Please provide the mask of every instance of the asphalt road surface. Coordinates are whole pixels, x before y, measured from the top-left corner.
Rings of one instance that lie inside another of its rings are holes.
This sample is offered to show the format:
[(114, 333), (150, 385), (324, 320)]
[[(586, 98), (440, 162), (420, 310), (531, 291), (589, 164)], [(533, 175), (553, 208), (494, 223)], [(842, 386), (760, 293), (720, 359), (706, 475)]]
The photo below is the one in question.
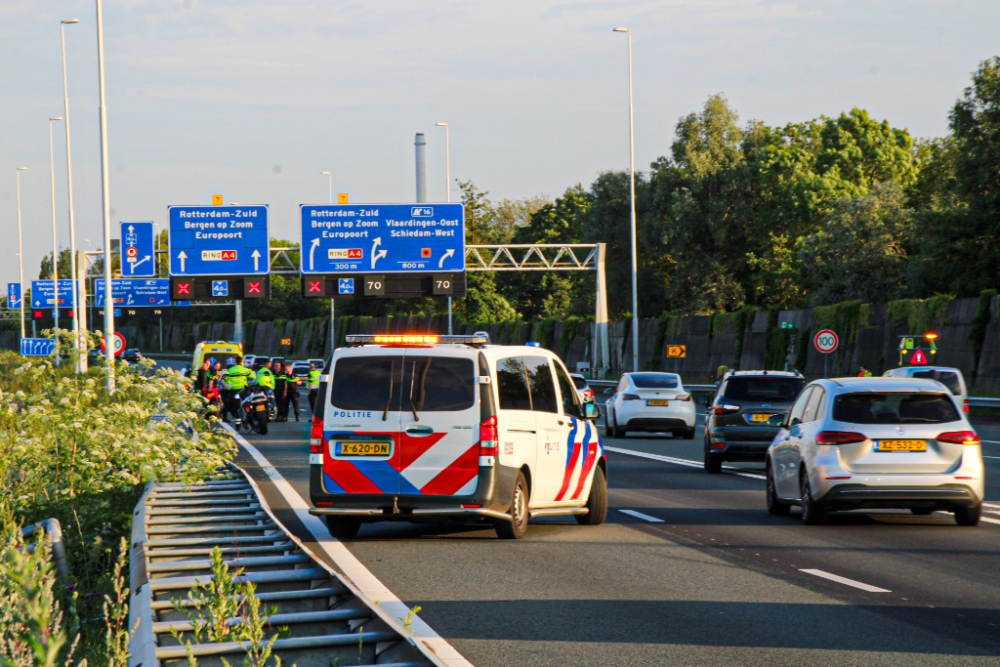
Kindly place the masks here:
[[(667, 436), (608, 439), (611, 508), (606, 525), (581, 528), (570, 518), (534, 520), (524, 540), (499, 541), (492, 531), (472, 526), (436, 527), (389, 523), (364, 526), (356, 539), (345, 541), (346, 547), (405, 603), (423, 607), (419, 615), (477, 666), (760, 665), (1000, 665), (1000, 501), (978, 528), (958, 528), (950, 515), (915, 516), (897, 512), (837, 515), (823, 527), (803, 526), (795, 509), (788, 518), (767, 515), (760, 467), (744, 466), (727, 474), (709, 476), (700, 468), (700, 428), (695, 441), (676, 441)], [(272, 424), (270, 435), (248, 438), (303, 498), (308, 499), (308, 409), (303, 401), (302, 423)], [(308, 542), (313, 540), (255, 462), (241, 450), (239, 462), (257, 479), (281, 520)], [(987, 460), (992, 481), (997, 479), (1000, 459)], [(997, 483), (987, 483), (990, 499), (999, 500)], [(1000, 443), (986, 445), (986, 453), (1000, 457)], [(673, 459), (658, 461), (615, 449)]]

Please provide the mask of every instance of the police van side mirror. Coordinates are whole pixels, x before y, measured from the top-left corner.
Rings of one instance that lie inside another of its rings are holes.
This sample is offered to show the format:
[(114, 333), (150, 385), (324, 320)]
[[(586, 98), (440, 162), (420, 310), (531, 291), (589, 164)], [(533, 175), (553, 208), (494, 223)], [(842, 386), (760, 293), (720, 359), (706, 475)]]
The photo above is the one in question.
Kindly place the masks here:
[(585, 403), (584, 406), (584, 418), (588, 420), (594, 420), (599, 419), (602, 414), (600, 408), (594, 403)]

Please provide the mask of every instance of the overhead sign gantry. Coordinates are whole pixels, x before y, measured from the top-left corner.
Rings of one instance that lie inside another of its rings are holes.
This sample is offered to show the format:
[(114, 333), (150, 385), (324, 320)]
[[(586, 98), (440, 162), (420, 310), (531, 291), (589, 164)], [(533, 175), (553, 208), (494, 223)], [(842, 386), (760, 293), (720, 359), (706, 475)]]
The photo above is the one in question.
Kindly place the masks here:
[(464, 296), (466, 292), (465, 269), (464, 204), (366, 204), (300, 205), (302, 242), (300, 258), (303, 296), (321, 298), (353, 298), (372, 297), (395, 298), (434, 296)]
[(171, 279), (171, 300), (193, 300), (269, 299), (269, 252), (268, 207), (264, 205), (196, 206), (169, 206), (169, 268)]

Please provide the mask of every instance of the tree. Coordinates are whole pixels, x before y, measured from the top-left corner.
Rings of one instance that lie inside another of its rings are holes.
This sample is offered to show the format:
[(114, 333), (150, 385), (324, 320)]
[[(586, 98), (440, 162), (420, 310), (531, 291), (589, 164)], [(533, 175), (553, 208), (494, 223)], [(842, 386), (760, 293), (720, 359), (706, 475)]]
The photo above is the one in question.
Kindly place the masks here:
[(905, 197), (899, 185), (891, 181), (873, 185), (868, 195), (835, 202), (833, 211), (824, 219), (821, 229), (803, 240), (801, 255), (806, 268), (817, 287), (812, 296), (813, 305), (824, 305), (858, 299), (870, 303), (885, 303), (899, 297), (904, 290), (907, 254), (906, 247), (910, 242), (913, 226), (911, 212), (905, 208)]

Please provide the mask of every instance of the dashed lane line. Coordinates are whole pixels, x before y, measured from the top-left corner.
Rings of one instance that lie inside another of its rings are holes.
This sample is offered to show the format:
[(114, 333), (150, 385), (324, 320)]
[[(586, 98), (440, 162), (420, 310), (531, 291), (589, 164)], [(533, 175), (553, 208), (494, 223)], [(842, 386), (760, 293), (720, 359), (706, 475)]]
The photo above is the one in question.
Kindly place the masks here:
[[(604, 446), (607, 451), (675, 464), (690, 467), (701, 468), (705, 467), (702, 462), (654, 454), (638, 451), (609, 446)], [(728, 466), (723, 466), (723, 470), (727, 473), (750, 478), (762, 480), (767, 478), (763, 475), (745, 472), (739, 470)]]
[(422, 642), (447, 667), (474, 667), (455, 648), (418, 616), (410, 616), (411, 610), (393, 593), (338, 540), (330, 535), (323, 521), (308, 512), (309, 506), (281, 474), (260, 451), (227, 424), (222, 425), (255, 460), (270, 479), (303, 524), (312, 534), (317, 543), (365, 596), (376, 603), (394, 618), (413, 618), (409, 629), (412, 640)]
[(800, 569), (800, 571), (805, 573), (859, 589), (867, 592), (876, 593), (889, 593), (891, 591), (827, 572), (822, 570), (814, 569)]
[(625, 509), (619, 509), (618, 511), (636, 518), (652, 523), (663, 523), (664, 520), (633, 510)]

